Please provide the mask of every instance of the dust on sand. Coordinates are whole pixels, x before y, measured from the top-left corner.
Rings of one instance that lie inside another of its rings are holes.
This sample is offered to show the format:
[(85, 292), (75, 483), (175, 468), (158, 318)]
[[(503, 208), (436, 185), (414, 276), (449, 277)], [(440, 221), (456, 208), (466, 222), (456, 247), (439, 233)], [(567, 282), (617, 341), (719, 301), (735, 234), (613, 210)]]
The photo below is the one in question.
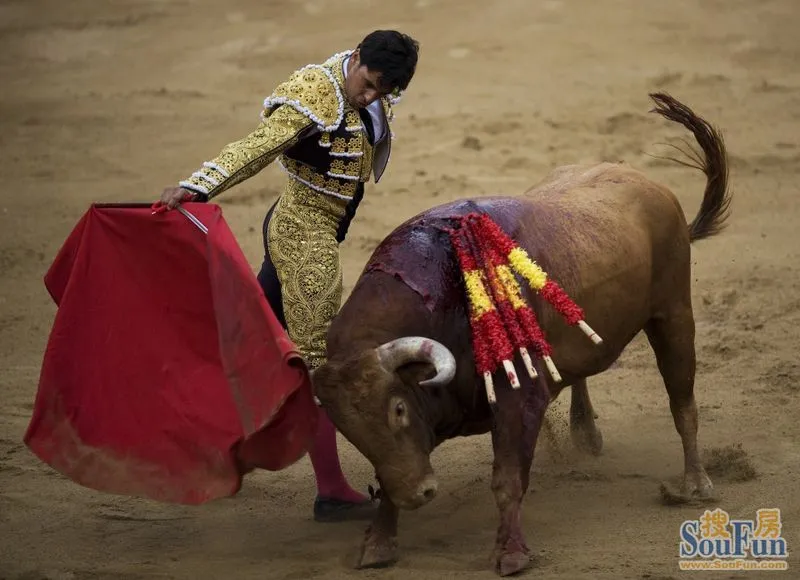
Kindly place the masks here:
[[(729, 230), (693, 248), (699, 370), (700, 445), (708, 449), (739, 445), (758, 477), (734, 477), (713, 469), (721, 506), (736, 518), (751, 518), (760, 507), (781, 507), (792, 567), (800, 537), (798, 388), (800, 333), (797, 184), (800, 161), (800, 15), (795, 0), (723, 0), (652, 2), (418, 0), (412, 2), (245, 0), (119, 0), (115, 2), (8, 0), (0, 5), (0, 48), (3, 190), (0, 199), (0, 389), (0, 577), (33, 579), (246, 578), (486, 578), (497, 518), (489, 486), (491, 455), (488, 436), (449, 441), (433, 456), (443, 489), (435, 503), (400, 518), (401, 561), (392, 569), (357, 574), (344, 565), (362, 535), (363, 523), (322, 525), (311, 522), (313, 480), (307, 459), (280, 473), (254, 473), (239, 496), (194, 509), (100, 494), (76, 486), (36, 460), (20, 442), (31, 412), (41, 359), (54, 311), (41, 278), (67, 234), (92, 201), (148, 201), (255, 126), (262, 98), (293, 69), (348, 47), (373, 28), (396, 27), (414, 34), (423, 44), (417, 77), (398, 109), (392, 162), (381, 184), (370, 187), (343, 249), (348, 291), (374, 245), (402, 220), (434, 204), (464, 196), (520, 192), (558, 164), (624, 159), (675, 190), (688, 215), (695, 215), (704, 183), (700, 173), (650, 156), (669, 152), (659, 143), (686, 136), (677, 128), (649, 113), (648, 91), (667, 90), (723, 129), (731, 156), (734, 199)], [(658, 483), (682, 472), (682, 453), (653, 357), (643, 337), (637, 337), (616, 366), (589, 382), (606, 445), (602, 457), (556, 459), (543, 448), (525, 508), (524, 525), (536, 557), (530, 576), (555, 579), (677, 578), (678, 528), (683, 519), (699, 517), (701, 507), (661, 505)], [(280, 169), (272, 167), (218, 199), (255, 271), (261, 263), (261, 218), (283, 183)], [(354, 483), (365, 488), (373, 477), (367, 462), (343, 441), (343, 462)]]

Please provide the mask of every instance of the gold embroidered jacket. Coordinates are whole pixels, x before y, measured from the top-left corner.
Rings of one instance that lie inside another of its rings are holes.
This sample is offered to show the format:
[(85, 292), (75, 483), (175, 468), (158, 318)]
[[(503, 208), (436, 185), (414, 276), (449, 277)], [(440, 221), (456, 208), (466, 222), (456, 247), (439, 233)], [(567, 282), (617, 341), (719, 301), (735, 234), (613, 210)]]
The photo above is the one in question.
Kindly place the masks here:
[(349, 200), (355, 195), (357, 181), (367, 182), (372, 174), (377, 183), (387, 166), (391, 145), (392, 107), (400, 97), (385, 96), (380, 100), (385, 128), (377, 143), (370, 144), (359, 113), (348, 104), (344, 94), (344, 79), (343, 62), (353, 51), (346, 51), (332, 56), (322, 64), (310, 64), (296, 71), (264, 100), (260, 123), (255, 130), (244, 138), (226, 145), (215, 159), (203, 163), (202, 167), (178, 185), (210, 199), (234, 185), (251, 177), (276, 159), (290, 177), (319, 192)]

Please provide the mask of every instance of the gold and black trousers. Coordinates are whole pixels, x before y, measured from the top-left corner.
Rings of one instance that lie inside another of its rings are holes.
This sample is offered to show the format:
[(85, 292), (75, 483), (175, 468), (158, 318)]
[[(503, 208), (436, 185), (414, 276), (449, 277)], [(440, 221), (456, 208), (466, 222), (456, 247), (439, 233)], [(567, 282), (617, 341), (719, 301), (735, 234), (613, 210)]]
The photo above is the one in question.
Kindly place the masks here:
[(358, 182), (356, 195), (350, 200), (322, 194), (293, 179), (288, 179), (282, 194), (266, 215), (263, 224), (264, 258), (258, 279), (272, 309), (299, 350), (310, 370), (316, 369), (326, 361), (326, 336), (328, 327), (341, 306), (343, 277), (338, 244), (345, 239), (350, 222), (363, 195), (364, 182)]

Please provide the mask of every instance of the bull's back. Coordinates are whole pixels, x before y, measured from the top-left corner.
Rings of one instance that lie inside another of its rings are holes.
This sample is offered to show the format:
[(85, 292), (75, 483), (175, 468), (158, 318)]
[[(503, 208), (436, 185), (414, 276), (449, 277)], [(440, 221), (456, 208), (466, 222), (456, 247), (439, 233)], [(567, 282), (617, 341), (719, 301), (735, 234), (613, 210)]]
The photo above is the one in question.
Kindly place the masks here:
[(464, 301), (456, 259), (449, 244), (447, 230), (454, 225), (454, 218), (476, 211), (485, 212), (522, 246), (529, 254), (584, 310), (587, 322), (605, 338), (601, 348), (593, 346), (580, 331), (566, 326), (560, 316), (540, 298), (528, 293), (528, 299), (536, 308), (542, 325), (556, 353), (554, 359), (566, 378), (596, 373), (606, 369), (652, 314), (654, 305), (661, 300), (654, 283), (654, 271), (671, 267), (675, 260), (688, 260), (688, 235), (683, 214), (673, 195), (629, 167), (613, 164), (568, 166), (557, 169), (544, 180), (519, 196), (501, 196), (459, 200), (434, 207), (412, 218), (397, 228), (374, 252), (364, 271), (378, 270), (389, 273), (417, 292), (431, 312), (452, 311), (454, 303)]
[[(689, 240), (685, 217), (674, 194), (625, 165), (603, 163), (598, 165), (562, 167), (520, 196), (522, 219), (515, 225), (509, 220), (503, 225), (553, 279), (560, 284), (584, 311), (586, 320), (605, 340), (601, 347), (593, 346), (578, 329), (568, 327), (552, 308), (543, 304), (540, 298), (528, 297), (539, 302), (540, 319), (556, 354), (554, 359), (565, 376), (586, 376), (606, 369), (653, 315), (675, 296), (675, 282), (684, 284), (678, 291), (688, 291)], [(672, 282), (668, 285), (661, 283), (666, 279)]]

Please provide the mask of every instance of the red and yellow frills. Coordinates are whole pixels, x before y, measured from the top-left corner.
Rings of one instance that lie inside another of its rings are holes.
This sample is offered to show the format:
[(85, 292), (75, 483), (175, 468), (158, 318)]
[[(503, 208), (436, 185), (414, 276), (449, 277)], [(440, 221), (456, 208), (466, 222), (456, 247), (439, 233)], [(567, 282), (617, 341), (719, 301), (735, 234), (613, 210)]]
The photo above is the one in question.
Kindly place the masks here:
[(552, 350), (539, 325), (534, 311), (525, 301), (514, 273), (516, 271), (572, 325), (578, 325), (597, 345), (603, 340), (583, 321), (583, 312), (547, 274), (508, 236), (486, 214), (470, 214), (460, 218), (458, 227), (449, 232), (462, 273), (466, 290), (475, 362), (478, 371), (484, 378), (489, 402), (494, 403), (496, 399), (491, 376), (499, 364), (503, 365), (512, 387), (519, 388), (520, 384), (512, 362), (515, 349), (519, 352), (531, 378), (536, 378), (537, 374), (527, 349), (531, 347), (544, 362), (554, 380), (558, 382), (561, 378), (551, 358)]
[(484, 378), (490, 403), (496, 402), (491, 376), (499, 361), (512, 350), (493, 300), (488, 291), (484, 282), (484, 272), (478, 266), (479, 262), (465, 230), (451, 231), (451, 239), (462, 273), (468, 299), (468, 307), (475, 363), (478, 371)]

